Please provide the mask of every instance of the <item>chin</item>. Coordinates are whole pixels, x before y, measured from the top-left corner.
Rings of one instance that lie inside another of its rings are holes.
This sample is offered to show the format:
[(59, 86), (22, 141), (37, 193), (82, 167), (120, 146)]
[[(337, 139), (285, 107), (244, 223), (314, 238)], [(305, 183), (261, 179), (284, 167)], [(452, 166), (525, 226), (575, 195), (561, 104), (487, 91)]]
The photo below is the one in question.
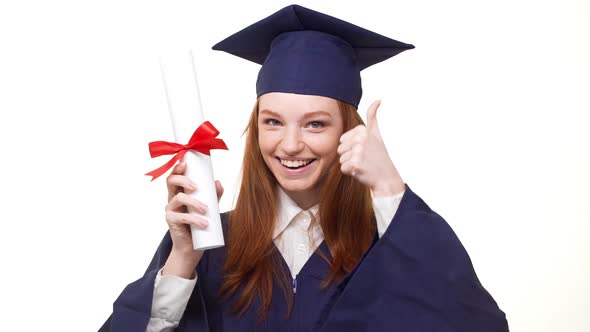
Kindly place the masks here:
[(291, 192), (302, 192), (312, 190), (316, 188), (314, 181), (310, 181), (306, 180), (305, 181), (297, 180), (287, 180), (283, 179), (278, 181), (279, 184), (283, 190)]

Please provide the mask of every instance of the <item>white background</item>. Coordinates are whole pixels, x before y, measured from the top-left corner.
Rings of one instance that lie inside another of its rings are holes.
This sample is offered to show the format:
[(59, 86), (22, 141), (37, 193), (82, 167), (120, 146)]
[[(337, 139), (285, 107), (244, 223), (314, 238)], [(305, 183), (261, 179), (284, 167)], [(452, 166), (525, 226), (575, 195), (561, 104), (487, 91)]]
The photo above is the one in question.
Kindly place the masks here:
[[(164, 211), (166, 196), (164, 177), (152, 183), (143, 174), (164, 163), (167, 159), (150, 160), (147, 147), (148, 141), (173, 139), (157, 58), (163, 49), (180, 45), (197, 52), (203, 107), (207, 116), (220, 130), (231, 151), (213, 151), (215, 175), (227, 187), (220, 209), (229, 210), (234, 199), (243, 145), (241, 134), (254, 101), (257, 65), (211, 49), (212, 44), (291, 3), (283, 1), (137, 1), (125, 0), (81, 1), (17, 1), (0, 4), (0, 168), (0, 229), (2, 330), (96, 331), (111, 311), (112, 303), (126, 285), (141, 276), (166, 229)], [(304, 1), (299, 3), (404, 42), (413, 43), (417, 48), (363, 71), (364, 95), (359, 109), (363, 117), (370, 102), (381, 97), (383, 102), (377, 116), (390, 152), (406, 183), (453, 227), (471, 256), (480, 279), (506, 313), (512, 331), (585, 331), (590, 324), (590, 251), (589, 238), (590, 102), (590, 5), (582, 0), (508, 0), (486, 1), (460, 0), (367, 1)]]

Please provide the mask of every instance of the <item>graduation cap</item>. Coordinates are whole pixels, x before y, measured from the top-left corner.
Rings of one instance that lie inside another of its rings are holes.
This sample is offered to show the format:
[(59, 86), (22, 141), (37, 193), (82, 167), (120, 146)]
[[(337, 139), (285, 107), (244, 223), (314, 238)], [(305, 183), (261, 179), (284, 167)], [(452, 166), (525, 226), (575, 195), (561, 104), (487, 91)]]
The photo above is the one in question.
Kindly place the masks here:
[(296, 5), (292, 5), (282, 9), (268, 17), (245, 28), (213, 46), (213, 50), (220, 50), (262, 65), (257, 78), (256, 89), (258, 97), (269, 92), (283, 92), (325, 96), (340, 100), (358, 107), (362, 94), (360, 71), (366, 68), (414, 47), (378, 34), (334, 17)]

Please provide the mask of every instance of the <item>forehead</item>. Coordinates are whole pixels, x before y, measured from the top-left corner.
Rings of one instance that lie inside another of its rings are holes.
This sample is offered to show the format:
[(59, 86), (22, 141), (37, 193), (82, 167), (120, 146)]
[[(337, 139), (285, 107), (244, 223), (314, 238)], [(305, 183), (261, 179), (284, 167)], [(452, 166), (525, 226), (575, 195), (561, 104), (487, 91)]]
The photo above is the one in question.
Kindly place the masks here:
[(339, 108), (336, 100), (328, 97), (312, 95), (306, 95), (278, 92), (272, 92), (262, 95), (259, 99), (259, 110), (267, 110), (284, 115), (293, 115), (300, 114), (302, 115), (309, 112), (324, 111), (329, 113), (335, 117), (339, 112)]

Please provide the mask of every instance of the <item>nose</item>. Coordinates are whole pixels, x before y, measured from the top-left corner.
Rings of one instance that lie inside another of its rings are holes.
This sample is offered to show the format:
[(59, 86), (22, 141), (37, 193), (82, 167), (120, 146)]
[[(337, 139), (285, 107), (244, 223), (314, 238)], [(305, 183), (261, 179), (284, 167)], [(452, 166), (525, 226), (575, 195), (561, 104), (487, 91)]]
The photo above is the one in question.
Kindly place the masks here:
[(281, 143), (281, 147), (284, 152), (289, 155), (295, 155), (302, 151), (305, 145), (302, 139), (302, 134), (298, 128), (290, 128), (286, 130)]

